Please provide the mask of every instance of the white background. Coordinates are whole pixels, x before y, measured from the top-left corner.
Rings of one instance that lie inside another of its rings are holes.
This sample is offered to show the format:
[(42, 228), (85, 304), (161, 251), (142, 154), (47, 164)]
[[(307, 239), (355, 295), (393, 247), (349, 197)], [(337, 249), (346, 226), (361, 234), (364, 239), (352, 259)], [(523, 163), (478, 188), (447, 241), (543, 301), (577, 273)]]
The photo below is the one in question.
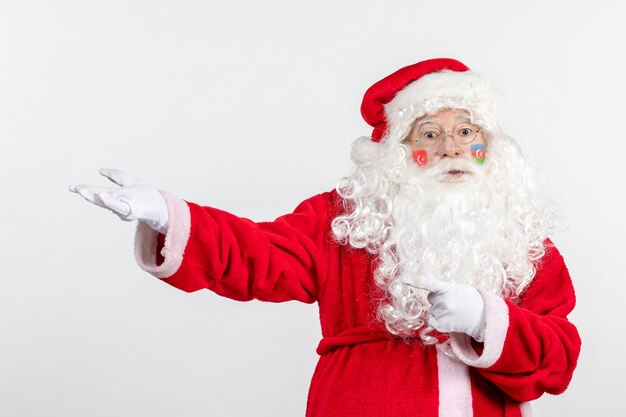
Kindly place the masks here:
[(583, 335), (583, 353), (569, 390), (558, 398), (547, 395), (534, 403), (535, 416), (623, 416), (624, 337), (624, 181), (626, 68), (624, 50), (626, 12), (621, 1), (328, 1), (203, 1), (165, 0), (53, 1), (1, 1), (0, 8), (0, 177), (1, 184), (0, 416), (303, 416), (308, 386), (317, 358), (315, 351), (320, 336), (316, 305), (240, 303), (220, 298), (206, 290), (188, 295), (154, 279), (136, 266), (132, 252), (134, 226), (66, 191), (69, 183), (107, 184), (97, 172), (102, 165), (124, 169), (180, 197), (258, 220), (269, 220), (292, 210), (303, 198), (332, 188), (350, 169), (349, 152), (352, 139), (371, 132), (358, 113), (362, 94), (372, 83), (403, 66), (432, 57), (452, 57), (489, 76), (506, 93), (508, 110), (505, 126), (532, 153), (541, 172), (547, 176), (569, 226), (553, 238), (569, 265), (578, 295), (578, 307), (571, 317)]

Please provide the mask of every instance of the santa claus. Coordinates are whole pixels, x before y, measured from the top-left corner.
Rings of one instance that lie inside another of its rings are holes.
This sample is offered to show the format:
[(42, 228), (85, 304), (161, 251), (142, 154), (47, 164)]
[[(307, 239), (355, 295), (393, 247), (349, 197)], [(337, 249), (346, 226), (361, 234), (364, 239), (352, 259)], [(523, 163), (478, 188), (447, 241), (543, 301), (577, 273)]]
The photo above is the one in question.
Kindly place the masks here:
[(499, 97), (486, 80), (455, 59), (432, 59), (402, 68), (373, 85), (364, 96), (361, 113), (374, 130), (371, 137), (357, 139), (353, 146), (354, 172), (339, 182), (335, 190), (317, 195), (301, 203), (294, 212), (270, 222), (256, 223), (220, 210), (176, 198), (117, 170), (101, 169), (101, 173), (122, 187), (113, 189), (81, 185), (69, 187), (89, 201), (111, 210), (124, 220), (137, 220), (136, 258), (143, 270), (184, 291), (207, 289), (236, 300), (299, 301), (319, 304), (323, 338), (317, 348), (320, 358), (310, 387), (307, 416), (530, 416), (529, 402), (545, 393), (563, 393), (571, 379), (580, 349), (579, 333), (567, 317), (575, 303), (573, 287), (561, 255), (548, 238), (554, 227), (555, 217), (518, 145), (499, 128)]

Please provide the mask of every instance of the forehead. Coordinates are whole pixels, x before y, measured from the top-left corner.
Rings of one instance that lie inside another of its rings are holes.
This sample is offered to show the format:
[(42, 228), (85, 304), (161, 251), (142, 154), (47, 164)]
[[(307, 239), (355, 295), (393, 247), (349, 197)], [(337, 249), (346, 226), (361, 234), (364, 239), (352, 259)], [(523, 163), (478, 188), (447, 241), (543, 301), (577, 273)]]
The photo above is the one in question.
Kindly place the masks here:
[(453, 124), (463, 122), (471, 122), (471, 117), (468, 111), (464, 110), (454, 109), (440, 109), (437, 113), (433, 115), (427, 114), (415, 120), (415, 125), (420, 126), (431, 123), (434, 124)]

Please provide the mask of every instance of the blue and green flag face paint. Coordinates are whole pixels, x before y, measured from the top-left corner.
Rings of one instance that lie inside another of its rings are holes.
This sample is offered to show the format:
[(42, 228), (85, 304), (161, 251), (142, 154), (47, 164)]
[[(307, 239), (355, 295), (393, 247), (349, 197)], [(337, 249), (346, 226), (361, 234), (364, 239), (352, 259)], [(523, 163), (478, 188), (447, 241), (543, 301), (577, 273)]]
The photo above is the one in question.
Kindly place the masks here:
[(485, 146), (482, 144), (473, 144), (470, 149), (472, 158), (475, 162), (479, 164), (483, 164), (485, 160)]

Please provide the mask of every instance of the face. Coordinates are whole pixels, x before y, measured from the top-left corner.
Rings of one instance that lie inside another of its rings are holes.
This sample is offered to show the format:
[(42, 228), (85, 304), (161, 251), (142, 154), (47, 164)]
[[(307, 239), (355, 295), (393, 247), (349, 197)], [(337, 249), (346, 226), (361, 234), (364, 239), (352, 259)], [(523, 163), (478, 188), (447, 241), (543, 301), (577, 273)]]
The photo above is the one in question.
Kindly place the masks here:
[(468, 161), (478, 165), (484, 163), (486, 142), (485, 137), (479, 126), (472, 124), (468, 112), (462, 110), (446, 109), (441, 109), (434, 115), (426, 115), (416, 120), (408, 136), (406, 141), (412, 153), (413, 159), (418, 166), (427, 168), (443, 163), (452, 167), (440, 180), (448, 182), (455, 182), (464, 181), (467, 176), (471, 175), (471, 170), (463, 169), (463, 165), (467, 166)]

